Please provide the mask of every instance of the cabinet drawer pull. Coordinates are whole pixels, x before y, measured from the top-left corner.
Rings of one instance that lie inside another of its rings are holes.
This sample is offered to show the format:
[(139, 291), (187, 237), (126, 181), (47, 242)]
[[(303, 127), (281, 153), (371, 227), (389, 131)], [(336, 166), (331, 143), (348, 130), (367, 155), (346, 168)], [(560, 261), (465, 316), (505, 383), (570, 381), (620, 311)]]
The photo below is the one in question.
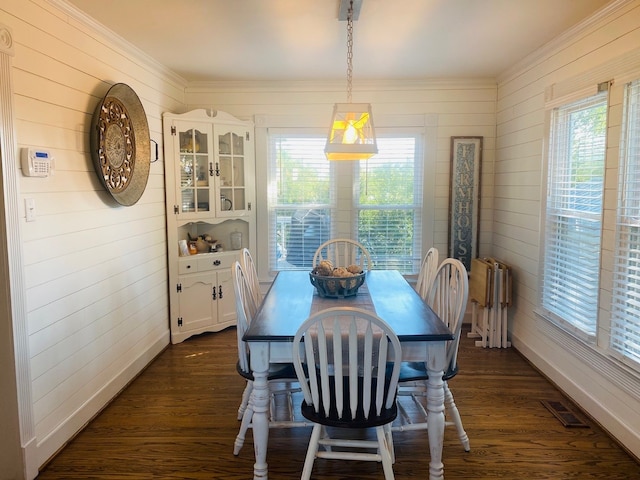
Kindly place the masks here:
[(222, 262), (218, 259), (214, 261), (213, 264), (215, 266), (219, 266), (221, 263)]
[(222, 285), (219, 285), (218, 295), (219, 299), (222, 299), (223, 298)]

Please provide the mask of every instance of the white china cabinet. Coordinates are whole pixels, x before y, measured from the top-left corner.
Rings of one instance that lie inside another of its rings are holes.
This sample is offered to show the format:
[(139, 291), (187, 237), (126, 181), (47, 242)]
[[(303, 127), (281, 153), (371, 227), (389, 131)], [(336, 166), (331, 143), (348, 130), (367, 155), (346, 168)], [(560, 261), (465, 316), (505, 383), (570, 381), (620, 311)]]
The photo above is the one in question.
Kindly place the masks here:
[(234, 261), (240, 258), (240, 249), (246, 247), (253, 251), (255, 247), (255, 166), (252, 122), (240, 120), (224, 112), (212, 112), (202, 109), (182, 114), (165, 113), (163, 117), (167, 219), (168, 263), (170, 296), (171, 342), (178, 343), (193, 335), (209, 331), (217, 331), (236, 324), (234, 291), (231, 279), (231, 267)]

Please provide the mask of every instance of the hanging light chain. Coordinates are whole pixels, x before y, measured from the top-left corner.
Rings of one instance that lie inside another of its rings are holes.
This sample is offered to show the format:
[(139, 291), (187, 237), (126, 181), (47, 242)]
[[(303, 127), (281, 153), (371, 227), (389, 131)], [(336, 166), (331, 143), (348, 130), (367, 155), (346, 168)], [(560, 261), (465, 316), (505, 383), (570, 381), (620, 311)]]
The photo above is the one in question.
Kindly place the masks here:
[(353, 59), (353, 0), (351, 0), (348, 12), (347, 19), (347, 88), (347, 100), (350, 104), (352, 100), (352, 81)]
[[(358, 1), (358, 9), (363, 0), (344, 0), (340, 0), (339, 21), (347, 20), (347, 103), (335, 103), (328, 136), (325, 147), (325, 153), (328, 160), (360, 160), (367, 159), (379, 152), (377, 146), (370, 104), (352, 104), (353, 59), (353, 31), (354, 13), (354, 2)], [(364, 165), (364, 190), (368, 193), (368, 165)]]

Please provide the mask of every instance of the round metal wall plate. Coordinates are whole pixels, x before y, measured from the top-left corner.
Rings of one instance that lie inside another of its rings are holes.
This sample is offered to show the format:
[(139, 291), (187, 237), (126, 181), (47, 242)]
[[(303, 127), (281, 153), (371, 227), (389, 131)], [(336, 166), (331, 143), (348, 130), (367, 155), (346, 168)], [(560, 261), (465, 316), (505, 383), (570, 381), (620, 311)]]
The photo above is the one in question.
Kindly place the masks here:
[(150, 166), (150, 139), (147, 118), (142, 105), (136, 93), (126, 84), (119, 83), (112, 86), (97, 107), (93, 116), (90, 135), (91, 151), (94, 167), (103, 186), (120, 205), (131, 206), (139, 200), (145, 190), (148, 179)]

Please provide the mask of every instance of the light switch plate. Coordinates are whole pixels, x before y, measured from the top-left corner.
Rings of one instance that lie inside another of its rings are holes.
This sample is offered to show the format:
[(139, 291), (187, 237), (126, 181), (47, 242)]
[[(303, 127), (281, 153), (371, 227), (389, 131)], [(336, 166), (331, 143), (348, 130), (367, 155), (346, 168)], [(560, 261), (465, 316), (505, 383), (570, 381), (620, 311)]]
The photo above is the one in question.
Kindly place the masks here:
[(27, 198), (26, 197), (25, 202), (26, 221), (31, 222), (35, 221), (36, 217), (36, 210), (35, 199), (33, 198)]

